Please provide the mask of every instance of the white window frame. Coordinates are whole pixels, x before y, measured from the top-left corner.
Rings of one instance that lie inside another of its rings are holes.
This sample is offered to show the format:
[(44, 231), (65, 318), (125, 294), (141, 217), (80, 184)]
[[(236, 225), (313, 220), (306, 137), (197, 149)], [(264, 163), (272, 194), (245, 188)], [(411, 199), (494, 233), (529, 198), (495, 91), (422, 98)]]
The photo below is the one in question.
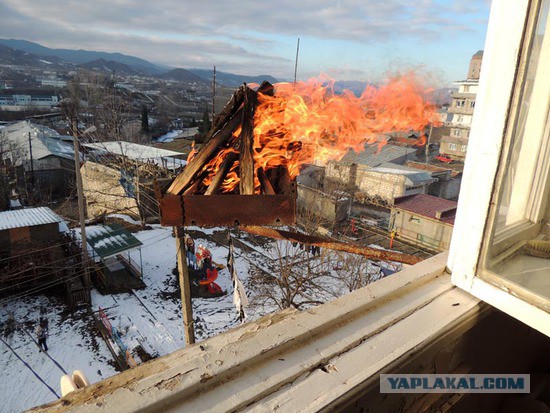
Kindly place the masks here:
[(449, 149), (452, 150), (457, 150), (457, 146), (456, 143), (449, 143)]
[[(515, 79), (522, 79), (526, 60), (521, 58), (528, 48), (523, 40), (524, 33), (533, 33), (534, 17), (529, 17), (529, 0), (517, 0), (513, 2), (496, 1), (492, 3), (476, 107), (473, 119), (461, 190), (448, 263), (448, 267), (452, 274), (452, 283), (550, 337), (550, 314), (529, 300), (524, 299), (512, 292), (500, 281), (496, 282), (483, 276), (481, 269), (481, 262), (483, 245), (490, 223), (489, 213), (499, 166), (502, 159), (511, 118), (515, 117), (518, 98), (517, 90), (522, 84)], [(542, 0), (533, 0), (533, 7), (539, 7)], [(526, 229), (520, 226), (516, 230), (518, 234)], [(525, 24), (518, 24), (519, 20)]]

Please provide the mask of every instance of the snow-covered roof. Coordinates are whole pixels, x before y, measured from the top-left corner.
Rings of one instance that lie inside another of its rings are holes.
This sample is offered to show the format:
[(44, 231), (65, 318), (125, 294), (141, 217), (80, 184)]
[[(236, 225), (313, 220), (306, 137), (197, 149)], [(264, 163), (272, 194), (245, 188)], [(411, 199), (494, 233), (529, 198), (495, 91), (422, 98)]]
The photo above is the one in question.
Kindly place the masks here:
[[(2, 129), (9, 141), (14, 143), (25, 152), (24, 158), (28, 159), (30, 156), (30, 146), (32, 146), (32, 156), (35, 161), (52, 155), (62, 157), (68, 159), (74, 159), (74, 150), (72, 142), (72, 138), (62, 136), (52, 129), (26, 121), (22, 121), (7, 126)], [(29, 132), (31, 136), (31, 142), (29, 146)], [(18, 166), (22, 160), (18, 160)]]
[(169, 163), (177, 164), (178, 167), (186, 165), (186, 161), (178, 158), (182, 156), (183, 153), (135, 143), (123, 141), (108, 141), (102, 142), (84, 144), (85, 147), (114, 154), (125, 156), (131, 159), (145, 162), (149, 161), (160, 165), (162, 158)]
[(144, 245), (127, 230), (122, 227), (121, 225), (113, 223), (111, 224), (89, 228), (86, 233), (88, 242), (96, 254), (103, 258), (105, 258), (136, 247)]
[(143, 160), (167, 157), (175, 157), (183, 155), (181, 152), (172, 151), (135, 143), (123, 141), (109, 141), (105, 142), (85, 144), (84, 146), (94, 149), (104, 150), (111, 153), (125, 156), (131, 159), (139, 160)]
[(429, 183), (435, 181), (428, 172), (401, 165), (390, 163), (385, 163), (377, 167), (371, 169), (372, 171), (377, 172), (384, 173), (401, 175), (405, 175), (406, 179), (406, 184), (412, 186), (420, 184)]
[(64, 222), (63, 219), (49, 208), (45, 207), (41, 207), (37, 208), (32, 208), (13, 210), (0, 212), (0, 230), (6, 230), (16, 228), (29, 227), (43, 225), (47, 224)]

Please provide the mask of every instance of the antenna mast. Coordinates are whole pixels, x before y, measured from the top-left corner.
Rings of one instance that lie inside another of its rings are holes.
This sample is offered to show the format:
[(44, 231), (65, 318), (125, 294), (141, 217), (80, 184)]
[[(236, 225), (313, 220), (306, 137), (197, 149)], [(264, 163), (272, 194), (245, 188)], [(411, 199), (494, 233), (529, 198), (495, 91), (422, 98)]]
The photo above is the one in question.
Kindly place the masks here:
[(215, 113), (215, 105), (216, 85), (216, 67), (214, 64), (213, 70), (213, 74), (212, 93), (212, 119), (214, 119)]
[(294, 84), (296, 83), (297, 79), (297, 72), (298, 60), (299, 50), (300, 40), (298, 37), (297, 44), (296, 55), (295, 62), (294, 79)]

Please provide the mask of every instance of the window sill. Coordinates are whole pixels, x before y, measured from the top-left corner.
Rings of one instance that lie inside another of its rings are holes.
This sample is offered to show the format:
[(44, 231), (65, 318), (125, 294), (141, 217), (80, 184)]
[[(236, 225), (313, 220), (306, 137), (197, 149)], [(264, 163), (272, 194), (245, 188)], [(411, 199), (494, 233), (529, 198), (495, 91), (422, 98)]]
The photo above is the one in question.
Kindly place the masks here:
[(319, 410), (337, 405), (378, 380), (379, 373), (387, 371), (419, 348), (456, 329), (475, 323), (486, 307), (477, 299), (453, 286), (445, 268), (448, 253), (443, 253), (331, 302), (303, 312), (285, 311), (270, 315), (133, 369), (73, 393), (56, 402), (36, 408), (31, 411), (86, 411), (100, 407), (106, 411), (126, 412), (139, 410), (164, 411), (237, 411), (243, 409), (261, 411), (278, 409), (282, 411)]
[(493, 275), (488, 272), (487, 274), (477, 274), (472, 277), (453, 275), (452, 281), (457, 286), (483, 301), (506, 313), (511, 315), (534, 329), (550, 337), (550, 314), (544, 310), (526, 300), (537, 300), (534, 302), (546, 303), (540, 297), (538, 298), (531, 294), (525, 296), (516, 292), (515, 286), (510, 285), (506, 279)]

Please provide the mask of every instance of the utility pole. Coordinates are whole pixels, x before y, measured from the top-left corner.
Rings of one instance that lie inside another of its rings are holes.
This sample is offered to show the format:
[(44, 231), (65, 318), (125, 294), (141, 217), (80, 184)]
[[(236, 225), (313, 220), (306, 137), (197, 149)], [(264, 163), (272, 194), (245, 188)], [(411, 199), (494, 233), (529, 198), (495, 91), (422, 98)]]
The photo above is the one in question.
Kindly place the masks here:
[(296, 84), (297, 78), (297, 73), (298, 59), (299, 51), (300, 39), (298, 38), (297, 42), (296, 57), (295, 62), (294, 79), (294, 84)]
[(89, 262), (86, 237), (85, 216), (85, 210), (82, 180), (80, 169), (80, 156), (78, 136), (78, 125), (76, 117), (72, 117), (72, 128), (75, 158), (75, 172), (76, 176), (79, 216), (81, 231), (82, 261), (84, 268), (84, 274), (85, 286), (89, 293), (90, 285), (90, 276), (88, 268)]
[(34, 186), (34, 168), (32, 150), (32, 145), (31, 132), (28, 133), (29, 147), (30, 162), (31, 170), (31, 178), (30, 180), (32, 185)]
[(434, 126), (430, 125), (429, 134), (428, 132), (427, 142), (425, 148), (425, 164), (428, 164), (429, 162), (429, 149), (431, 137), (433, 129), (433, 127)]
[(216, 86), (216, 67), (214, 64), (213, 71), (213, 75), (212, 94), (212, 119), (214, 119), (215, 113), (215, 106)]
[(186, 346), (195, 343), (194, 328), (194, 324), (192, 310), (190, 285), (186, 253), (186, 248), (184, 236), (184, 227), (174, 227), (174, 231), (176, 239), (177, 261), (182, 302), (182, 311)]

